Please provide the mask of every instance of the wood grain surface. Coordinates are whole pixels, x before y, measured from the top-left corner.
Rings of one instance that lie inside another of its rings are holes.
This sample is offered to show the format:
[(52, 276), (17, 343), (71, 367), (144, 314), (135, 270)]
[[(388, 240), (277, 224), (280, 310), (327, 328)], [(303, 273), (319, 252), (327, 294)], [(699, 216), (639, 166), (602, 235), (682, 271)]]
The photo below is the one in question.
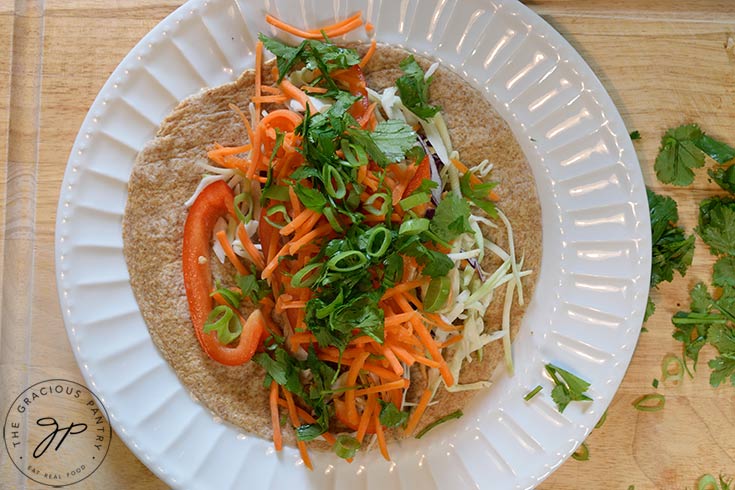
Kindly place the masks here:
[[(97, 92), (120, 60), (153, 26), (183, 2), (169, 0), (0, 0), (0, 271), (2, 295), (0, 306), (0, 410), (6, 410), (13, 398), (31, 383), (56, 376), (83, 382), (67, 339), (56, 293), (53, 244), (56, 205), (66, 161), (78, 129)], [(601, 79), (630, 130), (639, 130), (643, 138), (635, 143), (645, 178), (650, 187), (678, 199), (682, 224), (690, 231), (695, 223), (699, 200), (718, 191), (701, 170), (694, 185), (683, 190), (658, 184), (652, 170), (661, 135), (667, 128), (686, 122), (697, 122), (710, 134), (735, 144), (735, 55), (725, 49), (729, 37), (735, 36), (735, 2), (728, 0), (616, 0), (532, 0), (525, 3), (539, 13), (577, 49)], [(641, 337), (629, 370), (611, 406), (606, 424), (589, 436), (590, 461), (567, 461), (538, 488), (545, 490), (588, 489), (673, 489), (696, 488), (696, 480), (704, 473), (735, 475), (735, 387), (710, 388), (705, 363), (713, 354), (706, 349), (694, 380), (686, 379), (681, 386), (651, 387), (652, 379), (661, 377), (661, 359), (668, 353), (678, 353), (681, 347), (672, 338), (671, 315), (688, 304), (687, 289), (698, 280), (709, 280), (713, 260), (699, 239), (691, 272), (654, 292), (658, 308)], [(107, 459), (93, 476), (71, 488), (153, 489), (166, 488), (115, 436)], [(10, 462), (5, 452), (0, 450), (0, 488), (46, 488), (24, 479)], [(630, 401), (652, 391), (666, 395), (666, 409), (655, 413), (637, 412)]]

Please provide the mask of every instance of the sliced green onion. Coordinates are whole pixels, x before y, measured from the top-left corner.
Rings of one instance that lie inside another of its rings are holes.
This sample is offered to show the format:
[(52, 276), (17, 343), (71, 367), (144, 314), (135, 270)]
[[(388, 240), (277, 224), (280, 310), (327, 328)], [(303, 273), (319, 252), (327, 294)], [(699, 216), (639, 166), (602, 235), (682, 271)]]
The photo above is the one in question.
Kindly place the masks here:
[[(374, 215), (378, 216), (382, 216), (387, 214), (389, 207), (390, 203), (388, 194), (383, 193), (374, 193), (365, 201), (364, 205), (364, 209), (368, 212)], [(375, 208), (374, 204), (377, 199), (381, 199), (383, 200), (380, 208)]]
[(262, 195), (264, 199), (270, 199), (278, 201), (282, 201), (286, 202), (290, 199), (288, 187), (284, 186), (273, 185), (265, 189), (264, 190)]
[(322, 267), (322, 263), (317, 263), (313, 264), (309, 264), (305, 265), (302, 269), (295, 273), (291, 279), (291, 286), (294, 288), (300, 288), (309, 287), (313, 285), (318, 278), (318, 274), (315, 274), (307, 278), (311, 272)]
[(353, 183), (353, 187), (348, 193), (346, 197), (343, 202), (347, 208), (353, 211), (360, 205), (360, 197), (362, 190), (362, 186), (359, 186), (359, 184)]
[(242, 332), (242, 326), (230, 307), (223, 305), (219, 305), (212, 310), (209, 314), (206, 322), (203, 328), (204, 333), (216, 331), (219, 342), (224, 345), (228, 345), (240, 336)]
[(654, 378), (652, 382), (652, 386), (657, 389), (659, 385), (659, 380), (655, 378)]
[(440, 310), (446, 305), (451, 289), (451, 281), (448, 276), (434, 277), (431, 280), (424, 296), (424, 309), (428, 312), (434, 312)]
[[(662, 372), (661, 377), (661, 381), (666, 384), (668, 380), (672, 380), (673, 386), (678, 386), (683, 380), (685, 371), (683, 361), (677, 356), (673, 354), (667, 354), (663, 359), (661, 365)], [(672, 371), (672, 367), (674, 367), (675, 371)]]
[(367, 257), (360, 251), (353, 250), (338, 253), (327, 262), (327, 267), (331, 270), (338, 272), (349, 272), (357, 270), (364, 266), (368, 261)]
[(586, 443), (582, 443), (576, 451), (571, 455), (574, 460), (581, 461), (585, 461), (589, 460), (589, 451), (588, 447)]
[(408, 210), (413, 208), (422, 204), (428, 203), (431, 199), (430, 194), (428, 193), (417, 193), (409, 196), (401, 200), (399, 204), (403, 210)]
[(534, 397), (542, 390), (542, 386), (538, 385), (532, 390), (524, 396), (524, 401), (529, 401)]
[(334, 209), (331, 207), (325, 207), (322, 211), (329, 223), (332, 227), (337, 233), (343, 233), (344, 229), (337, 219)]
[(638, 398), (631, 403), (637, 410), (647, 412), (654, 412), (659, 411), (663, 409), (665, 405), (665, 397), (660, 394), (647, 394)]
[[(247, 224), (252, 218), (253, 208), (252, 195), (248, 192), (244, 192), (235, 196), (233, 203), (234, 208), (236, 215), (241, 222)], [(247, 203), (247, 213), (244, 215), (240, 207), (244, 201)]]
[(414, 235), (429, 230), (429, 220), (425, 218), (408, 219), (402, 223), (399, 229), (399, 235)]
[(697, 486), (697, 490), (719, 490), (719, 486), (714, 476), (710, 474), (706, 474), (701, 477), (698, 482)]
[[(291, 222), (291, 219), (284, 205), (280, 204), (269, 208), (264, 219), (269, 224), (274, 227), (279, 229), (283, 228), (286, 224)], [(276, 223), (269, 218), (274, 215), (279, 213), (283, 216), (285, 223)]]
[[(378, 226), (370, 230), (367, 240), (366, 250), (369, 255), (376, 258), (384, 255), (389, 247), (392, 239), (390, 230), (383, 226)], [(376, 248), (376, 242), (378, 246)]]
[(238, 308), (242, 299), (242, 296), (226, 288), (222, 288), (219, 284), (216, 284), (216, 289), (209, 296), (214, 296), (215, 294), (219, 294), (231, 305), (235, 308)]
[(368, 160), (367, 153), (363, 147), (351, 143), (346, 139), (341, 139), (341, 148), (349, 165), (355, 167), (363, 166), (368, 164)]
[(597, 429), (601, 428), (607, 419), (608, 411), (606, 410), (603, 414), (599, 421), (597, 423), (594, 428)]
[(341, 434), (337, 436), (333, 449), (336, 455), (344, 459), (349, 459), (354, 457), (362, 444), (355, 438), (345, 434)]
[(338, 296), (328, 305), (322, 308), (317, 309), (316, 314), (317, 319), (323, 319), (328, 317), (335, 309), (342, 305), (344, 303), (342, 290), (340, 290)]
[(420, 439), (428, 432), (439, 425), (448, 421), (462, 417), (463, 413), (461, 410), (457, 410), (449, 414), (441, 418), (440, 418), (428, 425), (423, 429), (416, 435), (416, 439)]
[(342, 199), (346, 194), (346, 188), (344, 180), (339, 171), (330, 165), (325, 165), (322, 171), (322, 176), (325, 189), (328, 195), (336, 199)]

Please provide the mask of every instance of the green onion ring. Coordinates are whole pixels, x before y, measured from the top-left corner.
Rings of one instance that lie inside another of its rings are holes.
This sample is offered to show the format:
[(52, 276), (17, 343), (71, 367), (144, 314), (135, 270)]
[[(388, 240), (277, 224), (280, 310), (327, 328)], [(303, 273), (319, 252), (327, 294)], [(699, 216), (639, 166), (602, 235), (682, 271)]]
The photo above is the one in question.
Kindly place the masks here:
[(589, 460), (589, 449), (586, 443), (582, 443), (576, 451), (571, 455), (574, 460), (581, 461), (585, 461)]
[(697, 484), (697, 490), (718, 490), (719, 486), (715, 478), (710, 474), (704, 474), (699, 480)]
[(605, 411), (600, 419), (597, 423), (594, 428), (597, 429), (601, 428), (605, 422), (607, 418), (608, 412), (606, 409)]
[(428, 203), (431, 199), (430, 194), (428, 193), (416, 193), (418, 194), (413, 194), (401, 200), (399, 204), (404, 211), (411, 209), (422, 204)]
[[(364, 266), (368, 261), (367, 257), (360, 251), (353, 250), (338, 253), (327, 262), (328, 269), (338, 272), (349, 272), (357, 270)], [(354, 256), (357, 262), (355, 264), (342, 266), (339, 262), (347, 261), (351, 261)]]
[[(670, 379), (673, 381), (673, 386), (678, 386), (683, 380), (685, 369), (684, 371), (683, 361), (677, 356), (673, 354), (667, 354), (663, 359), (661, 365), (662, 372), (661, 381), (665, 383)], [(671, 369), (672, 365), (676, 365), (676, 372), (672, 374)]]
[(402, 223), (399, 229), (399, 235), (414, 235), (429, 230), (429, 220), (425, 218), (408, 219)]
[(322, 263), (306, 264), (302, 269), (295, 273), (291, 279), (291, 286), (294, 288), (300, 288), (309, 287), (313, 285), (316, 281), (318, 277), (318, 274), (313, 275), (312, 277), (306, 278), (311, 272), (317, 269), (322, 267)]
[[(374, 215), (379, 216), (385, 215), (388, 211), (390, 202), (387, 194), (383, 193), (374, 193), (365, 201), (364, 205), (364, 209), (368, 212)], [(383, 203), (379, 209), (373, 206), (374, 203), (378, 198), (383, 199)]]
[[(346, 188), (344, 180), (339, 171), (330, 165), (325, 165), (322, 171), (322, 176), (325, 189), (328, 195), (336, 199), (342, 199), (346, 194)], [(334, 186), (336, 181), (336, 187)]]
[(341, 148), (344, 154), (348, 164), (352, 167), (357, 167), (367, 165), (368, 161), (367, 154), (364, 148), (358, 145), (354, 145), (345, 139), (341, 139)]
[[(291, 220), (284, 205), (280, 204), (269, 208), (264, 219), (267, 223), (276, 228), (281, 229), (288, 223), (290, 223)], [(285, 224), (278, 223), (271, 220), (270, 217), (279, 213), (283, 215), (285, 221)]]
[[(234, 209), (237, 217), (242, 223), (247, 224), (252, 218), (253, 208), (252, 197), (249, 192), (244, 192), (235, 196), (233, 203)], [(243, 214), (240, 207), (243, 202), (247, 202), (248, 205), (247, 210), (247, 214)]]
[(322, 211), (329, 223), (332, 227), (337, 233), (343, 233), (344, 229), (341, 225), (337, 219), (334, 209), (331, 207), (325, 207)]
[[(217, 332), (219, 342), (224, 345), (228, 345), (240, 336), (242, 332), (242, 326), (238, 318), (234, 314), (232, 309), (224, 305), (218, 305), (209, 314), (206, 322), (203, 328), (203, 333), (208, 333), (213, 331)], [(234, 329), (232, 321), (234, 319)]]
[[(665, 398), (663, 395), (654, 393), (655, 394), (647, 394), (640, 397), (633, 401), (632, 404), (637, 410), (647, 412), (654, 412), (659, 411), (663, 409), (665, 405)], [(654, 404), (648, 404), (653, 400)]]
[(341, 290), (338, 295), (328, 306), (327, 304), (324, 308), (317, 309), (316, 314), (317, 319), (323, 319), (328, 317), (335, 309), (342, 305), (344, 301), (343, 298), (343, 294)]
[[(367, 239), (366, 251), (370, 256), (378, 258), (384, 255), (388, 249), (392, 240), (390, 231), (385, 226), (380, 226), (373, 228), (369, 231), (369, 235)], [(376, 251), (374, 245), (378, 235), (382, 236), (380, 243), (379, 241), (380, 246)]]
[(341, 458), (346, 459), (353, 458), (361, 446), (360, 442), (354, 437), (344, 434), (337, 435), (336, 441), (333, 447), (335, 454)]

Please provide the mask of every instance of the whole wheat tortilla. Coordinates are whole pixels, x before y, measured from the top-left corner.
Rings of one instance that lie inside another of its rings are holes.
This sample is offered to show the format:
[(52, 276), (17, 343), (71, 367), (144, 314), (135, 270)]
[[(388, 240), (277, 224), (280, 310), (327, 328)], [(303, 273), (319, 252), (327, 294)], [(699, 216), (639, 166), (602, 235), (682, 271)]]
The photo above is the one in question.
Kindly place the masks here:
[[(187, 389), (215, 414), (238, 427), (267, 439), (272, 439), (267, 390), (263, 386), (264, 370), (253, 362), (237, 367), (224, 366), (209, 359), (200, 347), (192, 330), (182, 272), (183, 226), (188, 212), (184, 203), (193, 193), (202, 176), (202, 171), (195, 162), (208, 163), (206, 154), (215, 142), (225, 145), (241, 145), (247, 143), (247, 135), (238, 116), (229, 108), (230, 103), (244, 108), (254, 94), (254, 72), (244, 72), (237, 81), (204, 91), (181, 102), (162, 123), (155, 138), (139, 153), (130, 177), (128, 198), (123, 223), (124, 252), (135, 297), (153, 340)], [(439, 67), (430, 89), (431, 103), (441, 105), (454, 147), (467, 165), (474, 165), (486, 158), (495, 164), (491, 177), (500, 183), (496, 190), (501, 199), (499, 204), (513, 225), (516, 255), (525, 257), (524, 268), (535, 272), (523, 280), (526, 305), (532, 296), (541, 258), (541, 233), (540, 208), (532, 174), (523, 154), (507, 125), (479, 92), (448, 69)], [(379, 46), (365, 70), (368, 86), (377, 90), (390, 86), (402, 74), (397, 65), (408, 53), (396, 47)], [(501, 341), (486, 346), (482, 361), (475, 360), (463, 368), (460, 383), (467, 383), (489, 378), (504, 356)], [(463, 406), (479, 392), (448, 393), (442, 387), (437, 394), (438, 404), (431, 406), (422, 420), (422, 426)], [(505, 288), (499, 288), (486, 317), (486, 330), (499, 330)], [(411, 397), (426, 386), (426, 375), (419, 369), (412, 369)], [(525, 308), (513, 303), (511, 333), (515, 337)], [(506, 232), (502, 226), (488, 232), (498, 245), (507, 250)], [(294, 444), (294, 433), (288, 429), (284, 434), (285, 443)], [(499, 264), (486, 257), (485, 268), (493, 271)], [(221, 266), (214, 274), (225, 276), (233, 272)], [(431, 61), (417, 57), (425, 70)]]

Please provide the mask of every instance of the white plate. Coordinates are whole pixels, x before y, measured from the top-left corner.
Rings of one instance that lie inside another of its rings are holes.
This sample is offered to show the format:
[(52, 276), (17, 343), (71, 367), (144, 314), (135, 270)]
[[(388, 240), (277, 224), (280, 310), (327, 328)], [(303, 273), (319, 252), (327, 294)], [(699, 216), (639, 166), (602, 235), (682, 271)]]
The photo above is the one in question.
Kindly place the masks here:
[[(69, 338), (85, 379), (107, 407), (114, 429), (136, 455), (170, 486), (191, 488), (367, 488), (385, 490), (404, 488), (532, 488), (559, 466), (584, 439), (609, 404), (627, 368), (638, 337), (648, 290), (651, 246), (646, 195), (635, 152), (618, 112), (593, 72), (561, 36), (529, 9), (515, 1), (465, 0), (302, 0), (295, 2), (260, 0), (192, 0), (164, 20), (130, 52), (103, 87), (81, 128), (68, 163), (59, 201), (56, 237), (57, 276), (60, 298)], [(136, 153), (152, 138), (160, 121), (181, 99), (204, 88), (233, 80), (241, 71), (253, 65), (255, 35), (273, 31), (262, 21), (266, 10), (296, 25), (318, 26), (359, 10), (375, 25), (378, 39), (438, 58), (482, 90), (511, 127), (531, 163), (543, 208), (543, 263), (536, 291), (513, 349), (518, 369), (512, 378), (501, 372), (497, 384), (468, 407), (463, 418), (434, 430), (421, 441), (411, 440), (390, 448), (394, 461), (388, 464), (373, 452), (348, 465), (329, 454), (312, 452), (316, 470), (308, 472), (292, 447), (276, 455), (270, 442), (243, 433), (221, 421), (190, 397), (152, 343), (133, 296), (122, 252), (121, 224), (129, 175)], [(592, 404), (573, 403), (560, 415), (549, 396), (552, 386), (543, 368), (550, 361), (589, 379)], [(540, 383), (545, 389), (528, 404), (523, 395)]]

